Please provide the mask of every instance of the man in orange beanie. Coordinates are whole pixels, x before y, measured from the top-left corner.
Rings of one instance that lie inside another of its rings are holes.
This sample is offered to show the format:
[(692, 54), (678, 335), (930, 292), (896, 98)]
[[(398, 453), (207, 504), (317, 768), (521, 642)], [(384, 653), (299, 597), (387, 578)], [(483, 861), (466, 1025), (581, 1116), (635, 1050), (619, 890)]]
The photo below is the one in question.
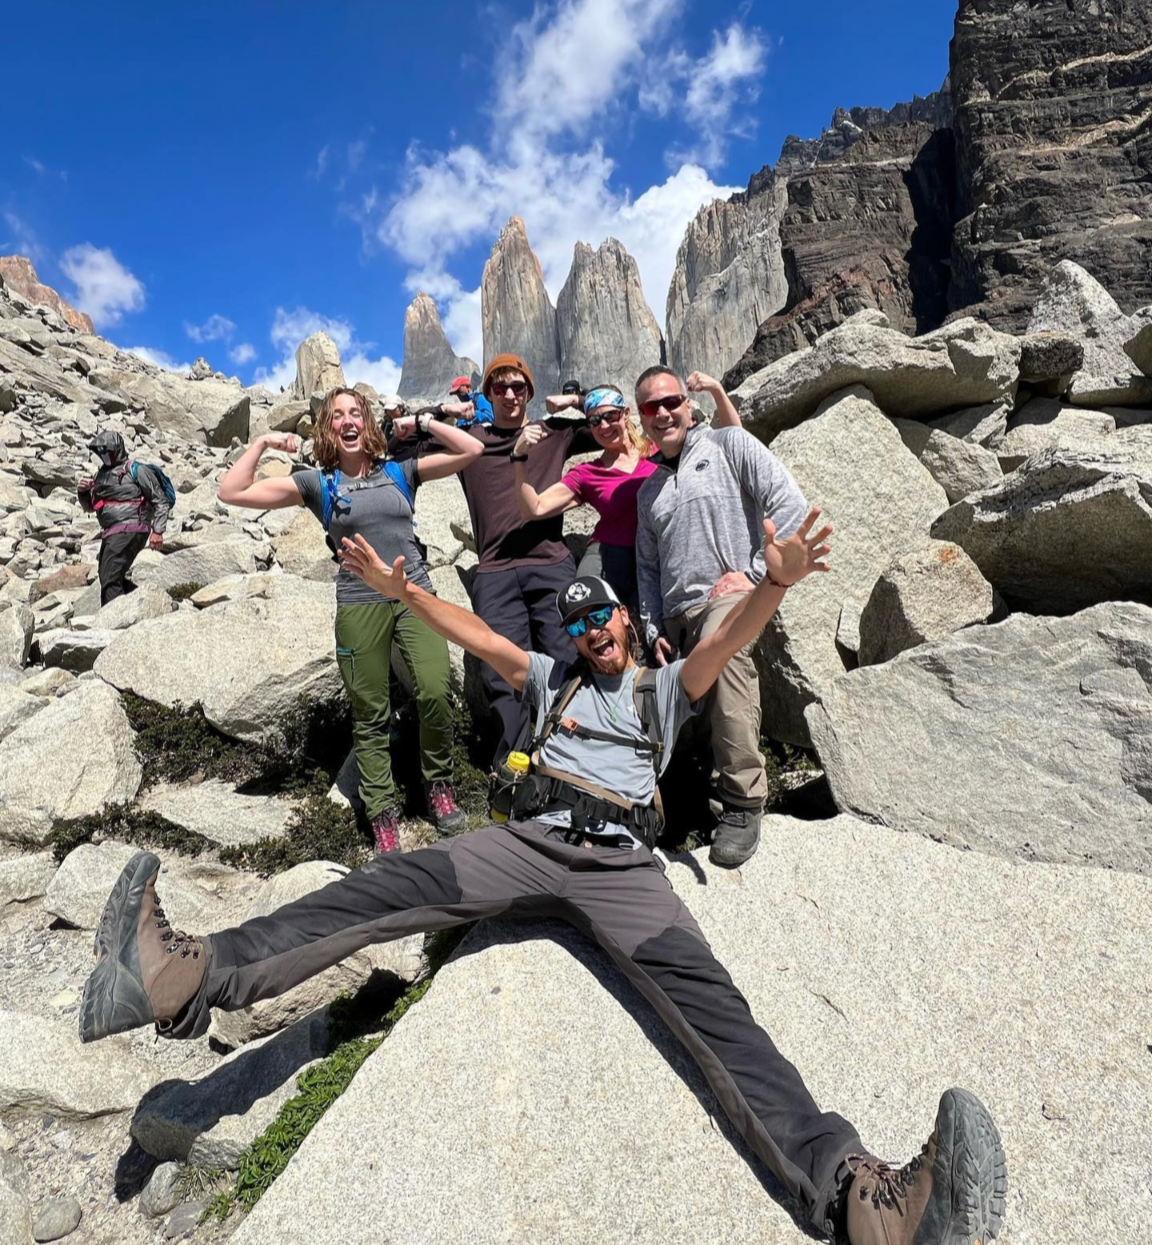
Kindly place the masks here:
[[(525, 522), (519, 511), (513, 475), (513, 450), (528, 419), (527, 408), (535, 393), (532, 372), (526, 361), (516, 354), (499, 354), (487, 364), (480, 389), (492, 406), (493, 423), (473, 425), (468, 431), (485, 446), (482, 455), (457, 477), (465, 491), (479, 562), (471, 590), (472, 608), (493, 630), (523, 648), (541, 652), (560, 662), (574, 660), (573, 643), (559, 623), (555, 595), (575, 578), (575, 563), (563, 540), (562, 516)], [(560, 481), (568, 456), (598, 449), (582, 421), (558, 418), (543, 421), (548, 433), (525, 462), (528, 480), (541, 492)], [(485, 692), (500, 725), (497, 764), (528, 731), (528, 709), (509, 684), (488, 665), (481, 667)]]

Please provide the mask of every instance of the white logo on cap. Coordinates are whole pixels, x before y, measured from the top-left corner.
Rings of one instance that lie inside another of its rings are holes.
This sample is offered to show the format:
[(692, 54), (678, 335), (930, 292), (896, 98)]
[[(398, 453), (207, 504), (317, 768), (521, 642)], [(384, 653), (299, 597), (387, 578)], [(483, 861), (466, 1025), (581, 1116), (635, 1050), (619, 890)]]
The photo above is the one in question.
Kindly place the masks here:
[(566, 595), (571, 602), (579, 602), (588, 598), (591, 594), (590, 588), (585, 584), (577, 582), (572, 584), (569, 588)]

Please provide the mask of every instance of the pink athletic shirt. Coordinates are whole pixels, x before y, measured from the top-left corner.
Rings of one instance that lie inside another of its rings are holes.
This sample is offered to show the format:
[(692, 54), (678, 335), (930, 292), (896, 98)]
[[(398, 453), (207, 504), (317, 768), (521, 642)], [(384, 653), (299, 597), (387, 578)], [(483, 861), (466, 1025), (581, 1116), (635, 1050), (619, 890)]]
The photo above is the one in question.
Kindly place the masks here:
[(592, 535), (592, 540), (605, 544), (631, 547), (635, 545), (637, 530), (637, 496), (645, 480), (657, 470), (651, 459), (640, 459), (631, 475), (592, 462), (577, 465), (564, 475), (561, 481), (579, 501), (589, 504), (602, 516)]

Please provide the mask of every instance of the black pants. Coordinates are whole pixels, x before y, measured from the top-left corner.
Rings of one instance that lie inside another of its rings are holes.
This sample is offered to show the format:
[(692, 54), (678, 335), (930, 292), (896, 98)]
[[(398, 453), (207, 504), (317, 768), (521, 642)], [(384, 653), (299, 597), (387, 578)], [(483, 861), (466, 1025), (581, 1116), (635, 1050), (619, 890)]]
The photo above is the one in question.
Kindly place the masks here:
[(148, 542), (148, 533), (134, 532), (116, 532), (102, 539), (98, 561), (98, 574), (101, 587), (101, 606), (129, 592), (132, 586), (126, 579), (134, 559)]
[[(554, 565), (524, 567), (475, 575), (471, 595), (474, 612), (496, 632), (523, 649), (539, 652), (566, 663), (576, 659), (575, 647), (561, 624), (556, 604), (556, 594), (575, 579), (575, 564), (571, 556)], [(506, 681), (484, 662), (480, 670), (487, 699), (500, 724), (501, 736), (494, 756), (497, 764), (516, 746), (528, 724), (529, 710)]]
[(561, 831), (538, 822), (510, 822), (446, 840), (414, 853), (380, 856), (359, 870), (276, 911), (206, 939), (207, 970), (199, 992), (175, 1020), (170, 1037), (196, 1037), (208, 1030), (211, 1006), (232, 1011), (283, 993), (368, 945), (500, 914), (564, 918), (599, 944), (697, 1061), (725, 1112), (753, 1150), (798, 1199), (816, 1228), (831, 1236), (838, 1222), (843, 1159), (864, 1149), (854, 1128), (839, 1115), (820, 1111), (797, 1071), (755, 1022), (747, 1004), (650, 852), (568, 843)]

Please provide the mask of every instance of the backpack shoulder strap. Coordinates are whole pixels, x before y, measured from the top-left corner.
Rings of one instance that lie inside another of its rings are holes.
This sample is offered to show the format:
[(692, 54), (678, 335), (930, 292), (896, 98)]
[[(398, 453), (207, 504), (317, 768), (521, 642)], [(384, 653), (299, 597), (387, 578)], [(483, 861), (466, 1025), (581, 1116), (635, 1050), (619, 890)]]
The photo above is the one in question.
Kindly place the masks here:
[(319, 472), (321, 488), (322, 511), (321, 520), (326, 532), (329, 528), (339, 494), (339, 487), (341, 474), (339, 468), (328, 470), (321, 468)]
[(650, 742), (652, 763), (657, 784), (654, 789), (653, 805), (662, 824), (665, 820), (662, 799), (658, 783), (662, 767), (665, 743), (662, 723), (657, 706), (657, 669), (647, 667), (640, 670), (636, 677), (633, 687), (634, 703), (640, 723)]
[(584, 671), (580, 669), (565, 681), (558, 690), (539, 732), (529, 746), (529, 753), (534, 765), (538, 763), (539, 755), (544, 745), (559, 726), (565, 710), (579, 689), (584, 679)]
[(415, 500), (409, 482), (401, 464), (393, 460), (384, 460), (383, 469), (399, 489), (413, 511), (415, 510)]

